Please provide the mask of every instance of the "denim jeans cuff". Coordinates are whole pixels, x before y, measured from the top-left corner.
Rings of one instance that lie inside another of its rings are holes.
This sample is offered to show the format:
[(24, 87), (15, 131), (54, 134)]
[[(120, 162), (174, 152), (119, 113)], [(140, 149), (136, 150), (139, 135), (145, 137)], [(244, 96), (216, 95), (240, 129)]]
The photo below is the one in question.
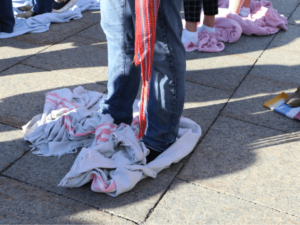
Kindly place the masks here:
[(152, 149), (150, 150), (154, 150), (158, 152), (163, 152), (167, 149), (165, 149), (161, 147), (159, 147), (149, 143), (147, 140), (146, 141), (144, 137), (143, 140), (143, 141), (146, 147)]

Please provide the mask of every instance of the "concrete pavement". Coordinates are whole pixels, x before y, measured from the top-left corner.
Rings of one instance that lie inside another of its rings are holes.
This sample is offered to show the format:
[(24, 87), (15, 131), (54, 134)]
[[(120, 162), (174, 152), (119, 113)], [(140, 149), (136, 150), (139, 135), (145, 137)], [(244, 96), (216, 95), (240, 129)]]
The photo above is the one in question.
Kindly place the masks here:
[(264, 108), (262, 104), (282, 92), (291, 93), (300, 85), (300, 0), (272, 0), (275, 9), (289, 18), (288, 31), (281, 31), (277, 34), (263, 37), (243, 36), (235, 44), (226, 44), (225, 51), (218, 53), (203, 53), (195, 52), (187, 53), (186, 101), (183, 116), (190, 118), (199, 123), (203, 130), (203, 136), (192, 154), (180, 162), (161, 172), (156, 179), (146, 179), (141, 182), (131, 191), (115, 198), (92, 192), (89, 185), (72, 189), (61, 188), (57, 185), (71, 167), (77, 155), (65, 155), (59, 159), (55, 157), (39, 157), (29, 152), (28, 144), (22, 138), (21, 126), (25, 124), (34, 116), (42, 112), (45, 93), (51, 90), (64, 87), (73, 88), (80, 85), (87, 89), (106, 93), (107, 73), (107, 52), (105, 36), (99, 25), (100, 11), (90, 11), (83, 13), (83, 19), (63, 24), (53, 24), (48, 32), (37, 34), (28, 34), (10, 39), (0, 40), (0, 217), (0, 224), (60, 223), (138, 224), (300, 224), (300, 123)]

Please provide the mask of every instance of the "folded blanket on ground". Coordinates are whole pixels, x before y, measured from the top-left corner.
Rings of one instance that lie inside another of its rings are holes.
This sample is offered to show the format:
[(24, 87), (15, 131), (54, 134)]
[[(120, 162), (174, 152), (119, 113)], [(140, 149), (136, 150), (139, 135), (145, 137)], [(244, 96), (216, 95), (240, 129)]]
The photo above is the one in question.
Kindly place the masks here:
[(300, 120), (300, 107), (292, 107), (285, 104), (285, 100), (289, 97), (289, 95), (283, 92), (271, 100), (267, 102), (265, 102), (263, 106), (264, 106), (279, 113), (288, 117), (292, 119), (295, 119)]
[(114, 125), (112, 116), (99, 113), (99, 103), (105, 99), (106, 95), (96, 92), (84, 90), (83, 87), (77, 87), (72, 91), (66, 88), (53, 91), (47, 93), (43, 113), (34, 117), (30, 122), (23, 127), (24, 135), (24, 139), (31, 142), (32, 152), (41, 156), (56, 156), (60, 157), (65, 154), (71, 154), (82, 148), (69, 172), (61, 181), (59, 186), (68, 187), (79, 187), (91, 181), (92, 181), (91, 187), (92, 191), (104, 193), (115, 196), (130, 190), (141, 180), (147, 177), (155, 178), (157, 174), (162, 170), (169, 167), (172, 163), (176, 163), (189, 154), (193, 150), (201, 135), (201, 129), (199, 125), (187, 118), (181, 118), (180, 123), (180, 127), (177, 141), (152, 162), (146, 165), (146, 157), (149, 151), (141, 141), (137, 137), (139, 130), (138, 111), (139, 113), (138, 102), (136, 100), (133, 108), (135, 116), (131, 125), (124, 124)]
[[(40, 33), (49, 30), (50, 24), (53, 23), (63, 23), (68, 22), (72, 19), (75, 20), (83, 18), (81, 12), (88, 10), (94, 10), (92, 9), (100, 10), (100, 0), (79, 0), (76, 4), (68, 10), (62, 13), (56, 13), (54, 12), (50, 13), (46, 13), (25, 19), (15, 17), (15, 24), (13, 33), (8, 33), (0, 32), (0, 39), (9, 38), (25, 34), (26, 33)], [(23, 0), (13, 0), (13, 9), (15, 15), (22, 12), (16, 8), (25, 5), (27, 5), (31, 2)]]

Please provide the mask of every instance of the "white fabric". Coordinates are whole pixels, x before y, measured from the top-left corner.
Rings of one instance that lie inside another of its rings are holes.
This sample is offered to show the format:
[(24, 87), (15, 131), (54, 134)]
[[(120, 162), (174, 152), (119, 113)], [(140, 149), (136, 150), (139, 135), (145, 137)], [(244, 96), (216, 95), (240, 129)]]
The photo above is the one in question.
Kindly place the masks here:
[[(58, 23), (62, 23), (69, 22), (71, 19), (76, 20), (82, 18), (81, 12), (88, 10), (100, 10), (100, 0), (79, 0), (76, 4), (68, 10), (62, 13), (56, 13), (54, 12), (50, 13), (46, 13), (25, 19), (21, 18), (15, 17), (15, 24), (13, 33), (8, 33), (0, 32), (0, 39), (9, 38), (25, 34), (26, 33), (40, 33), (49, 30), (50, 24), (53, 22)], [(30, 4), (30, 1), (20, 0), (13, 0), (13, 9), (15, 15), (22, 12), (16, 8), (18, 7)]]
[(196, 32), (192, 32), (185, 29), (184, 29), (182, 33), (182, 36), (181, 40), (183, 44), (190, 42), (190, 41), (194, 43), (195, 44), (197, 44), (198, 40), (198, 34), (196, 30)]
[(73, 92), (66, 88), (47, 93), (43, 114), (35, 116), (28, 124), (23, 127), (24, 135), (24, 139), (31, 142), (33, 153), (44, 156), (59, 156), (76, 152), (78, 148), (83, 147), (76, 159), (71, 169), (68, 173), (62, 180), (59, 185), (65, 187), (79, 187), (92, 180), (91, 190), (97, 192), (106, 193), (114, 197), (120, 194), (130, 190), (141, 180), (147, 177), (155, 178), (158, 173), (162, 170), (169, 167), (172, 163), (176, 163), (186, 156), (193, 150), (201, 135), (201, 129), (199, 125), (187, 118), (181, 118), (180, 123), (180, 127), (177, 141), (153, 161), (146, 165), (146, 157), (149, 151), (142, 142), (137, 139), (138, 129), (138, 101), (135, 101), (133, 108), (135, 117), (131, 125), (121, 124), (118, 126), (114, 124), (111, 116), (99, 113), (99, 103), (106, 98), (106, 95), (96, 92), (84, 90), (81, 86), (73, 90)]

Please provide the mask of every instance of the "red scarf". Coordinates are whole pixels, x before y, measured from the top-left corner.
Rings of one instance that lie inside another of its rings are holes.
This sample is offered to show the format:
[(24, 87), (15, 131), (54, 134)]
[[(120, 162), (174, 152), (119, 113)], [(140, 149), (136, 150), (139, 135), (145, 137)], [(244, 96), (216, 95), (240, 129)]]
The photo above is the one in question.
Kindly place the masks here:
[(135, 0), (136, 25), (135, 36), (135, 56), (134, 61), (136, 66), (141, 64), (142, 80), (142, 91), (140, 108), (139, 121), (139, 138), (144, 136), (147, 124), (146, 118), (148, 101), (149, 97), (149, 91), (153, 60), (154, 49), (155, 45), (156, 33), (156, 25), (160, 0)]

